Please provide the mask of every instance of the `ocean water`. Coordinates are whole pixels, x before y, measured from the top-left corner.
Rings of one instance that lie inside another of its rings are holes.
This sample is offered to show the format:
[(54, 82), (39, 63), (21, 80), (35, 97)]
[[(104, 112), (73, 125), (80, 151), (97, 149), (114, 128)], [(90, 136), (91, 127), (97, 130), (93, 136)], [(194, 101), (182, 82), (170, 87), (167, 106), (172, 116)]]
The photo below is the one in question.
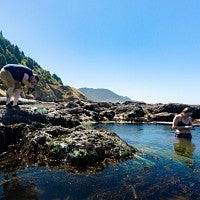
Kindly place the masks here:
[(65, 200), (102, 199), (113, 199), (111, 200), (120, 199), (174, 199), (200, 199), (200, 128), (196, 128), (192, 133), (193, 138), (191, 140), (185, 139), (179, 139), (174, 137), (174, 133), (169, 125), (151, 125), (113, 124), (96, 124), (95, 128), (107, 129), (116, 133), (128, 143), (141, 151), (135, 158), (110, 165), (93, 173), (84, 172), (77, 174), (61, 168), (52, 168), (48, 166), (40, 166), (36, 164), (29, 166), (26, 162), (19, 166), (13, 167), (14, 163), (7, 166), (7, 168), (1, 170), (0, 177), (0, 195), (1, 199), (46, 199), (50, 200), (57, 199)]

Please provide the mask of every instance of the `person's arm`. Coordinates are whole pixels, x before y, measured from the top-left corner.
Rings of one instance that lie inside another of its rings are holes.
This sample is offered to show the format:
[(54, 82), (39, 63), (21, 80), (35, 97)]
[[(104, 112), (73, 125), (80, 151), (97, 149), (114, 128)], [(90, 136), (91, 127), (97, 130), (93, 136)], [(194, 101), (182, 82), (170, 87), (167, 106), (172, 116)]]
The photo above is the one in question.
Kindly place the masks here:
[(34, 88), (34, 84), (33, 86), (29, 81), (29, 77), (30, 78), (28, 74), (25, 73), (23, 78), (22, 83), (28, 87), (29, 88), (33, 89)]
[(180, 120), (179, 118), (181, 118), (177, 115), (176, 115), (173, 120), (172, 125), (172, 129), (174, 130), (178, 129), (178, 126), (177, 125)]
[(192, 128), (194, 131), (195, 127), (193, 124), (191, 116), (189, 120), (190, 120), (190, 126), (192, 126), (191, 130)]
[(25, 73), (23, 78), (22, 81), (23, 84), (29, 86), (30, 84), (29, 80), (28, 82), (29, 78), (28, 74)]
[(189, 130), (193, 129), (193, 126), (192, 125), (188, 126), (177, 126), (178, 123), (181, 119), (182, 118), (178, 115), (174, 117), (172, 124), (172, 129), (175, 130), (180, 130), (178, 131), (185, 130)]

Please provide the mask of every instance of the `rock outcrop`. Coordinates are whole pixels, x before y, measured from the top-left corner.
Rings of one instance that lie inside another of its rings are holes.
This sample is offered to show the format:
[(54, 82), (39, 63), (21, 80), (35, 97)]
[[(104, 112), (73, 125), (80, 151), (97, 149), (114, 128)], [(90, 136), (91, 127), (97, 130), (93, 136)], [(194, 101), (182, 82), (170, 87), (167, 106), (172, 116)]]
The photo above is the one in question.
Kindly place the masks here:
[[(21, 109), (17, 110), (12, 109), (6, 110), (2, 102), (0, 104), (1, 121), (0, 130), (0, 153), (12, 151), (16, 153), (19, 158), (35, 160), (38, 162), (44, 162), (50, 165), (57, 165), (64, 164), (68, 166), (80, 167), (95, 166), (103, 166), (107, 163), (133, 157), (139, 151), (128, 144), (121, 139), (114, 133), (104, 130), (93, 129), (90, 123), (115, 122), (140, 123), (163, 122), (171, 122), (176, 114), (181, 112), (188, 105), (178, 104), (146, 104), (142, 102), (126, 102), (122, 104), (118, 103), (95, 102), (73, 98), (65, 102), (43, 102), (33, 101), (29, 102), (23, 100), (19, 103)], [(200, 122), (200, 106), (192, 106), (194, 113), (193, 115), (195, 122)]]
[[(11, 151), (16, 153), (18, 158), (32, 160), (37, 160), (37, 162), (49, 163), (47, 165), (57, 165), (64, 164), (76, 167), (77, 168), (84, 168), (90, 166), (94, 166), (99, 167), (99, 165), (103, 166), (110, 161), (112, 162), (133, 157), (137, 151), (135, 148), (129, 145), (114, 133), (104, 130), (93, 129), (91, 126), (83, 126), (76, 116), (78, 112), (74, 115), (71, 114), (64, 104), (62, 105), (58, 103), (50, 103), (44, 104), (40, 103), (35, 106), (21, 105), (21, 109), (1, 109), (1, 114), (0, 141), (1, 145), (0, 149), (0, 153)], [(71, 101), (71, 105), (67, 106), (74, 108)]]

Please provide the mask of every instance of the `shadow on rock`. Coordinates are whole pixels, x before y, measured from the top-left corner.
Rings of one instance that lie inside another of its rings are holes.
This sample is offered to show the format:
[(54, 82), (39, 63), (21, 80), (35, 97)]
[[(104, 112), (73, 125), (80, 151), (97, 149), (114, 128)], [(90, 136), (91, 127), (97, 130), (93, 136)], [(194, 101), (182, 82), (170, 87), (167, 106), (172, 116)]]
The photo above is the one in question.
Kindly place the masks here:
[(48, 119), (46, 115), (42, 114), (37, 112), (38, 113), (30, 112), (25, 110), (21, 110), (7, 109), (2, 115), (1, 122), (6, 125), (19, 123), (23, 123), (30, 124), (34, 122), (44, 123), (48, 123)]
[(77, 126), (81, 123), (77, 120), (60, 116), (52, 117), (42, 113), (33, 111), (21, 110), (7, 109), (2, 115), (1, 122), (5, 125), (16, 124), (20, 123), (24, 123), (29, 124), (34, 123), (49, 124), (55, 126), (60, 126), (68, 128), (72, 128)]

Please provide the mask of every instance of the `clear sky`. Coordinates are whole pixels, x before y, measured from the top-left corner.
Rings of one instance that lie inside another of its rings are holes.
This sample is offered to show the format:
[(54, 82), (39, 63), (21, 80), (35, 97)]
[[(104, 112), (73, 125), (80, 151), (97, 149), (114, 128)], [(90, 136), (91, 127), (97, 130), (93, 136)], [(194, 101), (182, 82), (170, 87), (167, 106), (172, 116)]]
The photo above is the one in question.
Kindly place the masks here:
[(20, 48), (26, 55), (34, 59), (44, 68), (52, 73), (56, 73), (62, 80), (65, 85), (69, 85), (76, 88), (85, 87), (110, 89), (120, 95), (127, 96), (134, 100), (143, 101), (149, 103), (167, 103), (171, 102), (193, 104), (200, 104), (200, 91), (199, 87), (200, 73), (200, 0), (2, 0), (0, 6), (0, 29), (5, 37)]

